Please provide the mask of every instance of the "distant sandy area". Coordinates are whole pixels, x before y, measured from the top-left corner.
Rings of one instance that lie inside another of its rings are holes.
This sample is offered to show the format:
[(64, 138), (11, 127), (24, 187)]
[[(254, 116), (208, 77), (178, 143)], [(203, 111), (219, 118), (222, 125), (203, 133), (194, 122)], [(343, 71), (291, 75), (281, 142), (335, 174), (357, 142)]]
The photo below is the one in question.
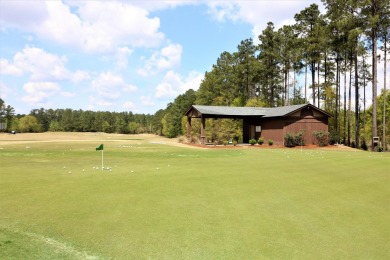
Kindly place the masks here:
[(163, 142), (169, 144), (176, 144), (180, 145), (176, 138), (171, 139), (155, 135), (149, 134), (140, 134), (136, 135), (120, 134), (95, 133), (89, 132), (85, 133), (73, 132), (47, 132), (43, 133), (18, 133), (16, 134), (0, 133), (0, 144), (8, 144), (17, 142), (20, 143), (45, 142), (66, 142), (89, 141), (121, 141), (135, 139), (141, 139), (150, 142)]
[[(222, 149), (225, 148), (254, 148), (252, 149), (261, 148), (261, 149), (268, 148), (300, 149), (302, 147), (286, 148), (282, 146), (277, 146), (275, 145), (271, 147), (265, 144), (261, 146), (258, 145), (254, 146), (247, 145), (231, 146), (233, 145), (225, 146), (202, 146), (199, 144), (187, 144), (179, 143), (178, 138), (168, 138), (151, 134), (138, 134), (134, 135), (124, 134), (112, 134), (96, 132), (88, 132), (84, 133), (78, 132), (46, 132), (44, 133), (18, 133), (16, 134), (0, 133), (0, 146), (15, 143), (52, 142), (70, 142), (93, 141), (97, 142), (106, 141), (121, 141), (135, 139), (133, 140), (141, 139), (147, 142), (154, 143), (158, 143), (182, 147), (203, 149), (211, 148), (209, 149), (218, 148)], [(319, 147), (315, 145), (303, 146), (303, 149), (320, 149), (345, 151), (362, 151), (343, 145), (335, 145), (323, 147)]]

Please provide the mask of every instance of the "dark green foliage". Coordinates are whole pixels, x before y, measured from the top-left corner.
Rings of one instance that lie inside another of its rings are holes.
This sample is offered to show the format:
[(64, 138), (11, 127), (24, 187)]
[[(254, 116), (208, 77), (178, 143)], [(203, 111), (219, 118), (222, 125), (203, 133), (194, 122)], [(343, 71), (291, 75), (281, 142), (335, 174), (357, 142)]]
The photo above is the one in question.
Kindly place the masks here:
[(258, 140), (258, 144), (260, 145), (264, 144), (264, 138), (262, 137), (261, 136)]
[(257, 141), (254, 139), (250, 139), (249, 142), (252, 146), (253, 145), (257, 144)]
[(5, 129), (0, 129), (0, 131), (5, 131), (9, 132), (13, 130), (14, 129), (11, 129), (13, 124), (13, 120), (15, 115), (15, 110), (12, 106), (8, 105), (0, 98), (0, 123), (5, 123)]
[(269, 146), (272, 146), (274, 142), (272, 141), (274, 140), (270, 139), (268, 141)]
[(287, 133), (284, 137), (284, 144), (286, 147), (290, 147), (301, 146), (305, 145), (304, 138), (304, 131), (301, 131), (295, 134), (293, 133)]
[(329, 132), (328, 139), (329, 144), (332, 145), (339, 143), (339, 136), (337, 132), (338, 131), (333, 130)]
[(363, 139), (361, 145), (361, 149), (365, 150), (366, 152), (368, 149), (368, 145), (367, 147), (366, 141), (367, 140)]
[(330, 133), (323, 131), (319, 130), (321, 131), (313, 131), (313, 135), (316, 137), (318, 144), (320, 147), (325, 146), (328, 144), (328, 134)]
[(182, 94), (178, 96), (173, 103), (168, 104), (165, 114), (162, 119), (162, 134), (167, 137), (172, 138), (183, 134), (182, 131), (182, 118), (184, 114), (190, 107), (190, 106), (194, 104), (196, 97), (195, 91), (191, 89)]

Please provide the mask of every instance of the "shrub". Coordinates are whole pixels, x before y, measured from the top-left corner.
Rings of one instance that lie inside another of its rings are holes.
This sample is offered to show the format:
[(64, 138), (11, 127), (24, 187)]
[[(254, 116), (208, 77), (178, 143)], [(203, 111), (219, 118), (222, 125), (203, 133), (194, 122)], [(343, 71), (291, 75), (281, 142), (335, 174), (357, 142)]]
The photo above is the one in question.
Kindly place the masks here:
[(261, 145), (264, 143), (264, 138), (262, 137), (261, 136), (258, 140), (258, 144)]
[(235, 139), (233, 142), (234, 147), (235, 146), (237, 145), (237, 141)]
[(253, 145), (257, 144), (257, 141), (254, 139), (250, 139), (249, 142), (252, 146)]
[(328, 145), (327, 144), (328, 134), (329, 133), (321, 130), (319, 131), (313, 131), (313, 135), (314, 135), (318, 142), (318, 144), (320, 147)]
[(271, 147), (272, 146), (274, 142), (272, 141), (274, 140), (270, 139), (269, 138), (268, 143)]
[(297, 146), (295, 144), (295, 139), (293, 134), (289, 133), (287, 133), (284, 137), (284, 145), (287, 147), (293, 147)]
[(301, 146), (305, 145), (304, 136), (305, 132), (306, 131), (303, 130), (299, 131), (297, 134), (296, 132), (294, 139), (296, 147), (297, 146)]
[(224, 140), (226, 141), (223, 141), (223, 145), (226, 146), (228, 145), (228, 141)]
[(305, 144), (304, 141), (304, 131), (301, 131), (295, 134), (291, 133), (287, 133), (284, 137), (284, 145), (287, 147), (291, 147), (300, 146)]

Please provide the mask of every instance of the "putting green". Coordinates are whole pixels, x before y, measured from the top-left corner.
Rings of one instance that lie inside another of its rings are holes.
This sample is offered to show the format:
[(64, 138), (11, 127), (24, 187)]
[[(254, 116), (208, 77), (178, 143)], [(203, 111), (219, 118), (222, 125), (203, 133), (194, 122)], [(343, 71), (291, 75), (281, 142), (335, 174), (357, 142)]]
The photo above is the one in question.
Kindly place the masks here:
[[(322, 259), (326, 258), (349, 259), (389, 259), (390, 209), (390, 154), (324, 149), (260, 149), (251, 147), (232, 149), (201, 149), (179, 145), (172, 140), (146, 135), (142, 136), (68, 133), (49, 133), (34, 135), (0, 135), (0, 259), (150, 259)], [(101, 171), (101, 152), (94, 149), (104, 142), (104, 165), (112, 170)]]

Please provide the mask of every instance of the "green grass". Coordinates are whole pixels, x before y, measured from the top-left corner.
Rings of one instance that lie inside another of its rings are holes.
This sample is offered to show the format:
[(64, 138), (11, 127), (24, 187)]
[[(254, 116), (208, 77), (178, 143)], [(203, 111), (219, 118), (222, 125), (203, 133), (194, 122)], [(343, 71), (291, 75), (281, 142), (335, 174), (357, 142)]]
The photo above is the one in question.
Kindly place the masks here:
[(101, 164), (101, 152), (94, 149), (100, 142), (37, 142), (26, 144), (14, 142), (2, 146), (0, 153), (0, 259), (83, 259), (87, 258), (116, 259), (390, 259), (390, 153), (381, 153), (286, 149), (192, 149), (130, 139), (104, 142), (105, 165), (112, 167), (112, 172), (92, 169)]

